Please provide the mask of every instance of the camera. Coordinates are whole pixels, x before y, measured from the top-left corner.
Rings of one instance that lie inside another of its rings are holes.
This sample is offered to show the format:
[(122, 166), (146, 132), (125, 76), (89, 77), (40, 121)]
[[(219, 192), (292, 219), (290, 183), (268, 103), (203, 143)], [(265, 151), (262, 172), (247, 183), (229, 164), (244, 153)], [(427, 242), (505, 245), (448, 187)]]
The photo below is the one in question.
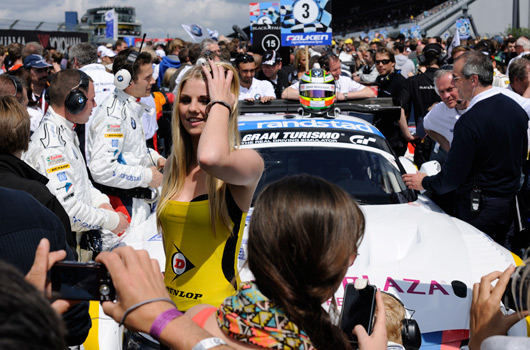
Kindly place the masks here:
[(58, 294), (58, 298), (70, 300), (83, 300), (112, 301), (116, 300), (116, 292), (110, 275), (104, 265), (93, 261), (86, 262), (66, 261), (54, 263), (51, 270), (52, 290)]
[(504, 293), (502, 299), (502, 301), (505, 307), (510, 309), (519, 311), (528, 310), (527, 300), (529, 291), (530, 279), (530, 269), (526, 266), (522, 265), (518, 266), (512, 275)]

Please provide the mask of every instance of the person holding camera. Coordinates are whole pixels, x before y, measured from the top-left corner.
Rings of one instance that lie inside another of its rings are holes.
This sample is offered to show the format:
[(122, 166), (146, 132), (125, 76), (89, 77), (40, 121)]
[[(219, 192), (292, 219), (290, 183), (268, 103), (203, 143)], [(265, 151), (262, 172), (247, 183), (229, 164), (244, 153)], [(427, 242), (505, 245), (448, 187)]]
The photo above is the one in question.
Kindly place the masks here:
[[(473, 297), (470, 312), (470, 340), (468, 346), (470, 350), (485, 350), (502, 349), (521, 350), (530, 348), (530, 338), (526, 337), (516, 337), (506, 336), (507, 332), (513, 325), (526, 316), (528, 316), (528, 310), (517, 310), (517, 312), (510, 314), (505, 314), (501, 309), (500, 304), (511, 277), (515, 271), (515, 267), (511, 265), (503, 272), (495, 271), (482, 277), (480, 283), (475, 283), (473, 287)], [(528, 305), (530, 300), (530, 294), (526, 295), (519, 295), (525, 305)], [(493, 288), (492, 283), (497, 279), (497, 282)], [(527, 288), (523, 289), (528, 292)], [(527, 265), (530, 261), (526, 261)], [(520, 300), (517, 296), (516, 300)]]

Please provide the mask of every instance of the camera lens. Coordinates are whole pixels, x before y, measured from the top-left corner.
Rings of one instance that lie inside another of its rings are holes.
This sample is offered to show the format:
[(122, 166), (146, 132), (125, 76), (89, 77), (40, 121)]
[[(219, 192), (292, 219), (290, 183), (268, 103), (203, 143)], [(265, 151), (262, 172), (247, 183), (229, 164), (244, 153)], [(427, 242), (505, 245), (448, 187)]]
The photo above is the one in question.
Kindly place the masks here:
[(104, 284), (102, 284), (99, 289), (101, 295), (104, 296), (108, 296), (110, 293), (110, 289), (108, 285)]

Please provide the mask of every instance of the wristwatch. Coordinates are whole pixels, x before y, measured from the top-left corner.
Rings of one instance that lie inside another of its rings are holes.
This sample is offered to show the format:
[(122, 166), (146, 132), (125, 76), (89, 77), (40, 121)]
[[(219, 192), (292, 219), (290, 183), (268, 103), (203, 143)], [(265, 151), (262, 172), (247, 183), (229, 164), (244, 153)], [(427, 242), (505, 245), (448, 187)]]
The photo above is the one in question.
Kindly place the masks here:
[(347, 100), (348, 98), (348, 92), (347, 92), (342, 95), (344, 95), (344, 99)]
[(203, 339), (195, 345), (193, 346), (192, 350), (205, 350), (213, 348), (222, 345), (227, 345), (227, 343), (221, 339), (217, 337), (209, 337), (211, 338), (207, 338)]

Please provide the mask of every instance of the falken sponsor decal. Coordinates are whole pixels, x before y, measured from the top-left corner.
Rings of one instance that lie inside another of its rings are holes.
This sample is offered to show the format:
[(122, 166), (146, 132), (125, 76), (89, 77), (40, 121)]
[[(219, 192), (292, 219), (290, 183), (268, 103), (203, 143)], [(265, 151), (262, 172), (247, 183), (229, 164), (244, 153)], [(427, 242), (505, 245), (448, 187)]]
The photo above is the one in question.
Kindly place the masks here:
[(47, 167), (62, 163), (66, 162), (66, 161), (62, 154), (60, 154), (56, 155), (50, 156), (46, 158), (47, 166)]
[(50, 168), (45, 171), (48, 173), (52, 173), (57, 171), (62, 170), (69, 168), (70, 168), (70, 164), (66, 163), (68, 164), (64, 164)]
[(314, 119), (309, 120), (279, 120), (257, 121), (250, 121), (240, 122), (238, 125), (240, 131), (244, 131), (260, 129), (270, 129), (293, 128), (331, 128), (365, 132), (383, 136), (375, 127), (365, 123), (352, 121), (332, 120)]
[(108, 133), (104, 134), (104, 137), (107, 138), (123, 138), (123, 133)]
[(284, 46), (312, 45), (330, 45), (332, 37), (331, 33), (314, 34), (310, 33), (300, 34), (289, 34), (281, 33), (282, 41), (281, 45)]

